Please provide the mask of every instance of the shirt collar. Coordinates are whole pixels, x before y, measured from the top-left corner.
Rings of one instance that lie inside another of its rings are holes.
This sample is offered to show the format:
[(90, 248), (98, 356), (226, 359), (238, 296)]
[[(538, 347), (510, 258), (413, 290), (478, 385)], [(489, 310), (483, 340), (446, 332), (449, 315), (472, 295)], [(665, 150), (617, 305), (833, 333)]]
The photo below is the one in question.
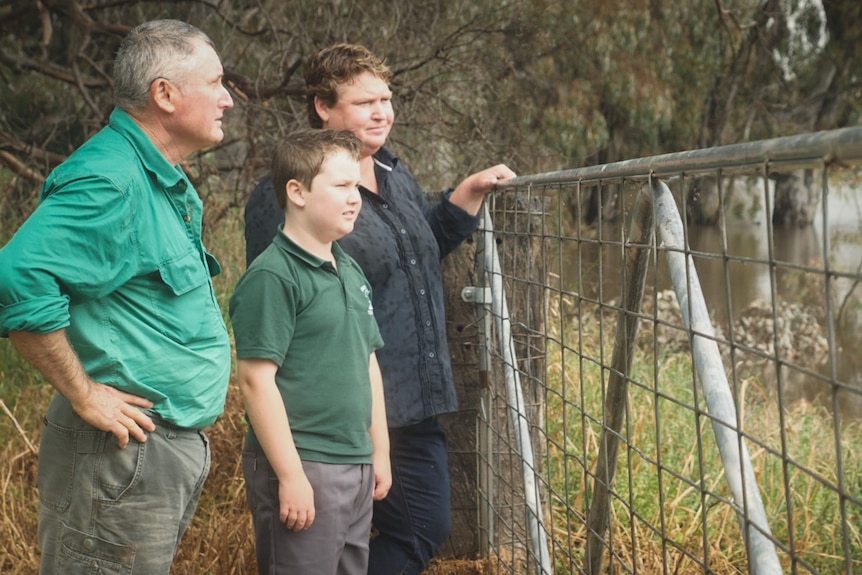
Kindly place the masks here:
[[(280, 248), (290, 253), (307, 264), (312, 267), (321, 267), (330, 263), (312, 254), (300, 246), (283, 233), (283, 223), (278, 225), (278, 233), (274, 241)], [(335, 258), (337, 264), (340, 266), (343, 260), (347, 257), (346, 254), (337, 242), (332, 242), (332, 253)]]
[(127, 112), (119, 108), (114, 108), (109, 119), (109, 127), (128, 140), (138, 152), (145, 169), (153, 175), (161, 186), (167, 189), (178, 189), (182, 191), (191, 186), (185, 174), (179, 165), (172, 166), (155, 145), (149, 137)]
[(382, 147), (372, 156), (376, 165), (389, 172), (392, 172), (400, 160), (392, 151), (384, 147)]

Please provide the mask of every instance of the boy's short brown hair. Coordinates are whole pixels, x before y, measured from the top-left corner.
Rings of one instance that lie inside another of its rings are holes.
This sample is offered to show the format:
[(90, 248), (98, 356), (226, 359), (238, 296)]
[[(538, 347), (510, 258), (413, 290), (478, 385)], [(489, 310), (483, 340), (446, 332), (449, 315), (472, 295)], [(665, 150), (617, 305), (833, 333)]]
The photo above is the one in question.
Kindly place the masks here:
[(272, 160), (272, 184), (278, 203), (282, 210), (287, 209), (286, 184), (291, 180), (297, 180), (307, 189), (311, 189), (312, 180), (319, 172), (322, 165), (328, 156), (338, 151), (345, 151), (356, 161), (360, 160), (361, 141), (350, 131), (314, 129), (303, 129), (291, 133), (275, 148)]
[(321, 50), (309, 57), (305, 66), (305, 75), (308, 119), (311, 128), (322, 128), (323, 122), (317, 113), (315, 106), (315, 97), (319, 98), (332, 108), (338, 101), (340, 86), (349, 83), (357, 76), (368, 71), (388, 84), (392, 76), (392, 72), (385, 62), (362, 45), (341, 43)]

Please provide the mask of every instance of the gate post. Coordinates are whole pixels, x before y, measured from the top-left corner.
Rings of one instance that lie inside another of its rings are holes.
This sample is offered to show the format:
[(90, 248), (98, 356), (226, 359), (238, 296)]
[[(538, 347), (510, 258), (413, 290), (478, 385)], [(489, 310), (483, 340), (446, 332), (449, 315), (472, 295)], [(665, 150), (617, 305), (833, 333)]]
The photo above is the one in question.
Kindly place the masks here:
[[(440, 551), (440, 557), (476, 558), (487, 555), (489, 550), (481, 546), (481, 531), (489, 527), (480, 525), (480, 511), (477, 425), (483, 391), (480, 373), (479, 351), (481, 346), (479, 330), (480, 310), (476, 303), (463, 300), (461, 293), (464, 287), (485, 285), (486, 279), (478, 275), (476, 255), (480, 230), (444, 259), (442, 265), (447, 321), (447, 332), (459, 404), (459, 412), (441, 417), (441, 422), (449, 435), (449, 465), (452, 488), (451, 514), (452, 530), (449, 539)], [(522, 195), (501, 193), (493, 198), (492, 212), (502, 231), (496, 236), (504, 275), (512, 270), (511, 266), (526, 266), (530, 270), (519, 270), (518, 277), (537, 278), (532, 290), (528, 284), (507, 287), (511, 316), (517, 316), (520, 328), (515, 336), (522, 368), (531, 376), (544, 377), (544, 356), (541, 343), (528, 335), (540, 333), (544, 327), (545, 294), (534, 288), (545, 284), (546, 267), (541, 241), (546, 212), (544, 198), (533, 198)], [(542, 401), (528, 383), (526, 393), (534, 415), (542, 413), (536, 405)], [(501, 379), (492, 389), (492, 395), (505, 396)], [(537, 459), (541, 460), (541, 446), (535, 445)], [(503, 497), (511, 506), (512, 492)], [(502, 372), (498, 369), (492, 369), (491, 374)]]
[(476, 421), (480, 403), (481, 385), (479, 380), (477, 310), (474, 304), (463, 301), (460, 295), (463, 286), (477, 285), (477, 275), (475, 266), (476, 252), (476, 233), (442, 261), (442, 271), (447, 323), (447, 333), (460, 411), (440, 417), (440, 422), (448, 433), (449, 447), (449, 469), (451, 481), (451, 508), (452, 528), (449, 538), (438, 554), (443, 558), (473, 558), (483, 555), (485, 550), (480, 549), (477, 495), (477, 455)]

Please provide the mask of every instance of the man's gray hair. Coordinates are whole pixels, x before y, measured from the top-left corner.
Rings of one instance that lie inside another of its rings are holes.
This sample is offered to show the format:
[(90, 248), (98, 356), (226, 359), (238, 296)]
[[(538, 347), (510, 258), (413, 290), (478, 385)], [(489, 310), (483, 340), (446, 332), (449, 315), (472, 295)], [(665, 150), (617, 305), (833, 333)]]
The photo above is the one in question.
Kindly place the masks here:
[(133, 29), (121, 42), (113, 65), (114, 102), (116, 106), (126, 111), (141, 109), (147, 104), (149, 89), (153, 81), (161, 77), (181, 84), (188, 70), (188, 58), (202, 42), (216, 50), (213, 42), (204, 32), (186, 22), (165, 19), (146, 22)]

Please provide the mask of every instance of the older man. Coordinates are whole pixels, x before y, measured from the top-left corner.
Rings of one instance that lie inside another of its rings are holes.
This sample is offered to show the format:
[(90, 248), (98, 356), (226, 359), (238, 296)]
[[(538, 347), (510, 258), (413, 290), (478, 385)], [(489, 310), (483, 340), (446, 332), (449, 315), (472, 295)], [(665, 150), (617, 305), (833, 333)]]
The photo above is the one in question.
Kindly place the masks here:
[(38, 477), (40, 500), (39, 542), (42, 550), (41, 574), (113, 573), (168, 574), (179, 542), (193, 516), (210, 463), (209, 448), (202, 429), (213, 423), (223, 410), (230, 367), (230, 343), (210, 281), (221, 269), (201, 243), (202, 203), (179, 164), (187, 155), (223, 140), (222, 115), (234, 104), (223, 84), (223, 67), (211, 40), (197, 28), (179, 21), (161, 20), (138, 25), (122, 42), (114, 64), (115, 107), (108, 125), (71, 155), (44, 183), (40, 205), (0, 253), (0, 336), (8, 336), (17, 350), (38, 369), (58, 392), (47, 410), (40, 449)]

